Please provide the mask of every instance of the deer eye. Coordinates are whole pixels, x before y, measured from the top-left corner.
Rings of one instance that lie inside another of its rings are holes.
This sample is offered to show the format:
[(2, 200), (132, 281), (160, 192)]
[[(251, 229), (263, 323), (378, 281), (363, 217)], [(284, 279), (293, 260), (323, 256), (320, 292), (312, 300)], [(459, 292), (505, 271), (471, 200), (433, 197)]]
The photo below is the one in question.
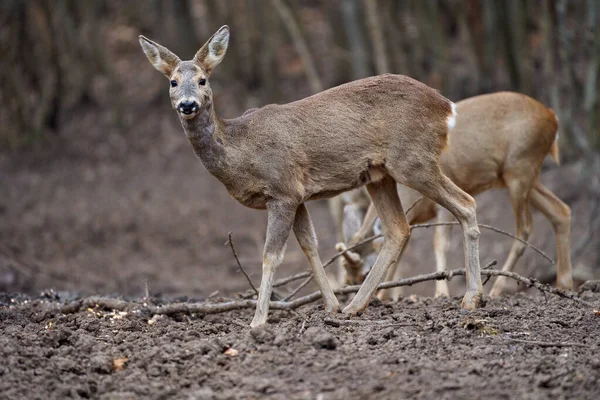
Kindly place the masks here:
[(178, 84), (176, 80), (172, 80), (170, 81), (171, 87), (176, 87)]
[(206, 79), (203, 78), (199, 80), (199, 84), (203, 86), (206, 84)]

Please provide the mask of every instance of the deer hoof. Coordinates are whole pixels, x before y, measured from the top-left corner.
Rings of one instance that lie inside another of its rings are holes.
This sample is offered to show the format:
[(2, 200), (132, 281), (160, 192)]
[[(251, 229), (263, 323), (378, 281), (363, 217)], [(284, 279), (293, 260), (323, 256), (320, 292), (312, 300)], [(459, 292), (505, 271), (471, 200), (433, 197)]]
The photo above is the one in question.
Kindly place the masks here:
[(468, 311), (477, 309), (483, 306), (483, 297), (482, 293), (478, 292), (467, 292), (464, 297), (461, 304), (461, 308)]
[(347, 315), (354, 316), (356, 315), (361, 311), (357, 309), (357, 308), (350, 305), (347, 305), (342, 311), (342, 313)]
[(334, 314), (339, 312), (340, 308), (339, 301), (338, 303), (337, 298), (335, 302), (327, 303), (325, 305), (325, 312), (329, 313)]

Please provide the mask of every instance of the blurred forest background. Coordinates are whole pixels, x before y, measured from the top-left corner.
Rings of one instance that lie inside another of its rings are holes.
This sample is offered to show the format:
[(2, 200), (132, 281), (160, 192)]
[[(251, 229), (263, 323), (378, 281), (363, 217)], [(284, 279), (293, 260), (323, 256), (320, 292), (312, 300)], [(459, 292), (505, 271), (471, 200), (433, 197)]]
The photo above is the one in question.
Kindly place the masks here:
[[(437, 89), (454, 101), (493, 91), (512, 90), (528, 94), (555, 109), (560, 121), (561, 168), (548, 166), (549, 186), (572, 207), (574, 216), (572, 241), (574, 266), (586, 276), (596, 271), (600, 254), (599, 222), (600, 82), (600, 0), (310, 0), (2, 0), (0, 8), (0, 289), (33, 291), (53, 285), (67, 289), (137, 293), (144, 287), (170, 293), (206, 294), (216, 288), (237, 289), (245, 285), (223, 243), (229, 229), (238, 233), (240, 250), (258, 282), (266, 216), (236, 204), (194, 158), (168, 102), (167, 81), (150, 66), (139, 48), (137, 36), (142, 33), (187, 59), (223, 24), (230, 25), (232, 33), (228, 54), (211, 78), (217, 112), (227, 118), (238, 116), (247, 108), (292, 101), (348, 81), (387, 72), (409, 75)], [(477, 200), (482, 219), (515, 230), (505, 196)], [(324, 203), (312, 205), (324, 253), (332, 254), (335, 235)], [(503, 261), (511, 242), (496, 238), (482, 247), (482, 257), (494, 256)], [(554, 255), (552, 229), (546, 222), (536, 224), (537, 243)], [(285, 260), (296, 269), (306, 268), (302, 253), (292, 245)], [(414, 250), (408, 261), (432, 269), (431, 257)], [(532, 256), (522, 262), (531, 273), (542, 261)], [(430, 254), (431, 239), (419, 240), (418, 248)], [(453, 248), (459, 266), (463, 255), (458, 243)]]

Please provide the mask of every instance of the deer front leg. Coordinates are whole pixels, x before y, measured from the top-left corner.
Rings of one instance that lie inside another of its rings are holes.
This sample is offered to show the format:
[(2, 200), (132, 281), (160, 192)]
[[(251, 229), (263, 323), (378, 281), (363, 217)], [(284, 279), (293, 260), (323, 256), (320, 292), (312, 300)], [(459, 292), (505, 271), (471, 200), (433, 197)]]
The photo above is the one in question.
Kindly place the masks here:
[(266, 324), (269, 308), (269, 303), (272, 292), (275, 272), (283, 260), (288, 236), (293, 223), (296, 211), (296, 206), (291, 205), (279, 202), (271, 202), (267, 204), (268, 218), (267, 233), (263, 256), (262, 275), (261, 282), (255, 314), (250, 326), (255, 327)]
[(339, 303), (333, 292), (328, 279), (326, 275), (317, 251), (317, 240), (313, 225), (308, 210), (303, 203), (297, 208), (293, 229), (299, 244), (308, 259), (316, 281), (319, 288), (323, 296), (325, 307), (325, 311), (330, 313), (337, 312), (339, 308)]

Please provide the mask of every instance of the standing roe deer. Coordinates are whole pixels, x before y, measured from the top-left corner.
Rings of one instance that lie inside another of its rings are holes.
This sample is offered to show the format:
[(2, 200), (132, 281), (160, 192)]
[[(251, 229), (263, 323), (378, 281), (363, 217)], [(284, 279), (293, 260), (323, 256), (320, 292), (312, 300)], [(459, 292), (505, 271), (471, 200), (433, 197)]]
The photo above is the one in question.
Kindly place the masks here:
[(231, 196), (247, 207), (268, 210), (268, 223), (262, 268), (263, 272), (255, 314), (250, 326), (266, 324), (275, 271), (282, 262), (289, 232), (292, 228), (299, 243), (308, 259), (323, 297), (326, 312), (336, 312), (339, 306), (318, 256), (316, 236), (305, 204), (307, 200), (327, 198), (366, 185), (386, 229), (386, 241), (367, 279), (344, 313), (355, 314), (364, 309), (389, 268), (395, 263), (409, 234), (409, 227), (396, 190), (396, 182), (409, 185), (451, 211), (462, 224), (467, 268), (467, 289), (461, 307), (474, 309), (481, 303), (482, 293), (478, 248), (478, 232), (475, 201), (443, 175), (439, 166), (439, 157), (447, 142), (448, 130), (455, 118), (454, 104), (429, 87), (408, 77), (388, 74), (351, 82), (289, 104), (266, 106), (235, 119), (225, 120), (216, 116), (208, 77), (225, 55), (229, 40), (229, 27), (223, 26), (208, 40), (191, 61), (182, 61), (166, 48), (140, 35), (140, 44), (150, 62), (171, 81), (170, 97), (188, 139), (205, 168), (223, 183)]
[[(557, 164), (560, 156), (557, 141), (557, 120), (554, 113), (542, 104), (525, 95), (508, 92), (477, 96), (457, 103), (458, 116), (455, 127), (451, 130), (448, 148), (441, 154), (441, 170), (461, 188), (473, 196), (492, 188), (506, 187), (516, 217), (517, 237), (527, 241), (532, 228), (530, 205), (542, 212), (552, 224), (555, 231), (557, 247), (557, 285), (562, 288), (572, 289), (572, 278), (570, 252), (570, 208), (540, 183), (539, 176), (542, 163), (548, 153)], [(346, 197), (346, 208), (344, 212), (344, 237), (351, 246), (367, 236), (377, 217), (373, 206), (365, 207), (369, 196), (363, 191), (357, 191)], [(349, 283), (360, 283), (372, 264), (372, 253), (378, 252), (369, 245), (364, 245), (355, 252), (348, 252), (342, 263)], [(446, 254), (451, 226), (436, 226), (434, 237), (434, 247), (437, 271), (446, 270)], [(424, 197), (409, 214), (410, 224), (425, 222), (435, 217), (438, 210), (435, 203)], [(526, 248), (524, 244), (515, 240), (502, 270), (511, 271)], [(417, 194), (406, 187), (397, 186), (403, 201), (410, 202), (418, 198)], [(489, 295), (499, 295), (505, 290), (506, 278), (498, 277)], [(436, 296), (449, 294), (446, 280), (437, 280), (436, 285)], [(378, 296), (384, 300), (389, 295), (387, 291), (381, 291)], [(397, 279), (392, 268), (388, 274), (388, 279)], [(338, 250), (346, 248), (343, 244), (337, 244)], [(442, 219), (447, 219), (447, 213), (443, 213)], [(399, 290), (394, 290), (395, 295), (399, 295)]]

